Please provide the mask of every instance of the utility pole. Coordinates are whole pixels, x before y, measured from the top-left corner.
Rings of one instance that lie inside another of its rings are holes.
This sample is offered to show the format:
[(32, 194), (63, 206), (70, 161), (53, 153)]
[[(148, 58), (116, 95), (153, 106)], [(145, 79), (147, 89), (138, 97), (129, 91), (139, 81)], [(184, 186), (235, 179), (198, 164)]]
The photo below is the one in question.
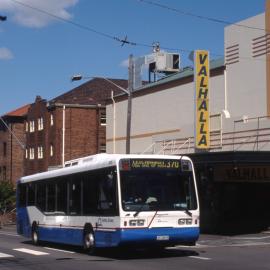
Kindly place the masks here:
[(132, 53), (129, 57), (129, 69), (128, 88), (128, 95), (127, 114), (127, 121), (126, 140), (126, 154), (130, 154), (130, 144), (131, 126), (131, 120), (132, 102), (132, 96), (134, 81), (133, 83), (134, 77), (134, 64), (133, 57)]

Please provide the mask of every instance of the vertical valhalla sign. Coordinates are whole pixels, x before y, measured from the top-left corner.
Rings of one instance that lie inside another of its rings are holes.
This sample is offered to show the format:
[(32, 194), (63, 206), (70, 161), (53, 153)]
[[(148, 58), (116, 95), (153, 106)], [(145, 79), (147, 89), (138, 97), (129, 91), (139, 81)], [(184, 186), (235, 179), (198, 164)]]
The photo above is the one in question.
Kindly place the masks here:
[(195, 149), (208, 149), (210, 146), (210, 129), (209, 124), (210, 126), (209, 115), (209, 51), (199, 50), (194, 52), (194, 60), (195, 68), (194, 72), (195, 88), (195, 136), (196, 140)]

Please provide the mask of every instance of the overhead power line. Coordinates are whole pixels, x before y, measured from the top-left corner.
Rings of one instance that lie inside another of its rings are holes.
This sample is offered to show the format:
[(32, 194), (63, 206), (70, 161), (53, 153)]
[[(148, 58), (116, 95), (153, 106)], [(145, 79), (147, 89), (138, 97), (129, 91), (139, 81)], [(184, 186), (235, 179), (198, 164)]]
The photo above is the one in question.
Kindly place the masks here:
[(237, 23), (234, 23), (230, 21), (219, 19), (202, 15), (184, 11), (179, 9), (174, 8), (164, 4), (161, 4), (157, 2), (149, 0), (135, 0), (139, 2), (140, 2), (153, 6), (174, 12), (179, 14), (196, 18), (209, 21), (212, 22), (219, 23), (225, 25), (233, 25), (238, 26), (244, 28), (258, 30), (267, 32), (265, 31), (267, 30), (259, 27), (255, 27)]
[[(127, 45), (145, 47), (149, 48), (153, 48), (153, 44), (148, 44), (130, 41), (128, 39), (126, 34), (124, 38), (117, 37), (107, 33), (97, 30), (93, 28), (61, 17), (51, 13), (47, 11), (22, 2), (18, 0), (9, 0), (16, 4), (20, 5), (51, 17), (69, 24), (86, 31), (91, 32), (108, 39), (119, 42), (122, 46)], [(152, 5), (158, 6), (160, 8), (164, 8), (178, 13), (203, 19), (211, 20), (217, 22), (225, 24), (231, 24), (251, 29), (261, 30), (265, 31), (264, 29), (233, 23), (230, 22), (202, 16), (187, 12), (182, 11), (150, 0), (135, 0), (142, 2)], [(176, 51), (184, 53), (190, 53), (194, 50), (179, 48), (173, 48), (161, 46), (160, 48), (169, 51)], [(258, 61), (270, 61), (268, 60), (260, 59), (256, 59), (249, 57), (240, 56), (239, 59), (253, 60)], [(220, 54), (211, 52), (211, 55), (218, 57), (225, 57), (224, 54)]]
[[(69, 24), (86, 31), (91, 32), (109, 39), (119, 42), (122, 46), (126, 44), (128, 45), (146, 47), (151, 48), (154, 46), (153, 45), (135, 42), (128, 40), (128, 38), (126, 34), (124, 38), (117, 37), (107, 33), (100, 31), (97, 30), (91, 27), (66, 19), (63, 18), (47, 11), (22, 2), (17, 0), (9, 0), (16, 4), (20, 5), (46, 15)], [(171, 51), (176, 50), (184, 52), (190, 52), (190, 50), (183, 49), (179, 49), (167, 48), (161, 47), (164, 49), (173, 50)]]
[(48, 16), (56, 19), (70, 24), (84, 30), (91, 32), (109, 39), (114, 40), (122, 44), (127, 44), (135, 46), (137, 45), (136, 43), (128, 40), (127, 37), (127, 36), (124, 38), (117, 37), (95, 29), (88, 26), (83, 25), (73, 21), (66, 19), (63, 18), (47, 11), (30, 5), (17, 0), (9, 0), (13, 2), (15, 2), (14, 3), (25, 7), (36, 11), (44, 14)]
[[(119, 42), (122, 46), (126, 44), (128, 45), (145, 47), (149, 48), (153, 48), (153, 44), (149, 44), (134, 42), (128, 40), (127, 36), (126, 34), (124, 38), (117, 37), (107, 33), (100, 31), (97, 30), (91, 27), (83, 25), (78, 23), (61, 17), (47, 11), (22, 2), (17, 0), (9, 0), (16, 4), (20, 5), (51, 17), (69, 24), (86, 31), (91, 32), (109, 39)], [(163, 47), (161, 47), (162, 49), (172, 51), (180, 51), (184, 53), (189, 53), (193, 50), (175, 48)]]

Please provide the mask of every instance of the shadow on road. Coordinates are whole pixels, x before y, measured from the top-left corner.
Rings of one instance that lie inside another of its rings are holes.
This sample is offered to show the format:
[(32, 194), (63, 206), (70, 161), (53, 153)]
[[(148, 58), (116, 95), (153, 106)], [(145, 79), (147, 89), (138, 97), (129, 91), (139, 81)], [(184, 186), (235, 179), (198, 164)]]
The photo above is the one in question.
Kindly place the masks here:
[[(182, 246), (181, 249), (167, 248), (162, 249), (160, 248), (132, 248), (128, 247), (114, 248), (100, 248), (95, 251), (94, 255), (87, 254), (84, 250), (80, 247), (69, 245), (50, 243), (46, 242), (42, 242), (37, 246), (41, 247), (45, 247), (73, 252), (80, 254), (90, 255), (93, 259), (89, 260), (91, 261), (95, 260), (100, 261), (100, 260), (104, 261), (123, 260), (129, 260), (152, 259), (166, 258), (177, 257), (199, 256), (198, 252), (191, 250), (185, 250)], [(21, 243), (34, 247), (33, 243), (30, 241), (25, 241)], [(66, 260), (73, 259), (68, 256), (64, 258)]]
[(151, 249), (127, 248), (123, 249), (123, 248), (118, 249), (114, 248), (116, 249), (102, 249), (97, 252), (97, 255), (99, 255), (103, 257), (110, 258), (116, 260), (130, 260), (149, 259), (170, 258), (175, 257), (179, 257), (198, 256), (199, 254), (198, 252), (190, 250), (181, 249)]

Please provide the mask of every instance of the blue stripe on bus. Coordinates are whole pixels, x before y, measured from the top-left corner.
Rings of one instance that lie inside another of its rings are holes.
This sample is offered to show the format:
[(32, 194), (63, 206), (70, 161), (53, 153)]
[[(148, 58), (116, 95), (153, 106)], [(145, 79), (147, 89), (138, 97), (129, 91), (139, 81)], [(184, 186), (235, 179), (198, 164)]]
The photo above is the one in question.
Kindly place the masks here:
[[(127, 229), (123, 228), (112, 231), (102, 231), (101, 228), (95, 231), (96, 247), (112, 247), (124, 244), (153, 244), (157, 243), (162, 244), (170, 244), (193, 243), (199, 238), (199, 227), (189, 227), (187, 228), (149, 228)], [(44, 228), (41, 224), (38, 228), (39, 239), (45, 241), (67, 244), (78, 245), (83, 245), (83, 228), (69, 228), (51, 227), (48, 225)], [(18, 208), (17, 215), (17, 232), (27, 237), (31, 237), (31, 226), (28, 213), (26, 208)]]
[(17, 233), (29, 238), (30, 236), (31, 238), (31, 226), (29, 216), (26, 207), (20, 207), (22, 208), (17, 208)]
[[(95, 231), (95, 239), (97, 247), (115, 247), (119, 245), (129, 245), (136, 244), (140, 245), (149, 244), (169, 244), (193, 243), (198, 240), (199, 234), (199, 227), (191, 227), (189, 228), (167, 228), (123, 229), (118, 229), (115, 231)], [(66, 244), (79, 245), (83, 245), (83, 230), (79, 229), (47, 227), (39, 227), (39, 236), (40, 240), (46, 241), (55, 242)]]
[(83, 245), (83, 236), (82, 238), (83, 233), (83, 229), (75, 229), (63, 228), (45, 227), (39, 226), (38, 229), (38, 234), (39, 238), (41, 241), (45, 241), (59, 243), (64, 244), (79, 245), (79, 246)]

